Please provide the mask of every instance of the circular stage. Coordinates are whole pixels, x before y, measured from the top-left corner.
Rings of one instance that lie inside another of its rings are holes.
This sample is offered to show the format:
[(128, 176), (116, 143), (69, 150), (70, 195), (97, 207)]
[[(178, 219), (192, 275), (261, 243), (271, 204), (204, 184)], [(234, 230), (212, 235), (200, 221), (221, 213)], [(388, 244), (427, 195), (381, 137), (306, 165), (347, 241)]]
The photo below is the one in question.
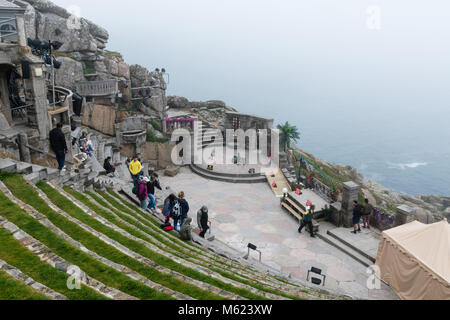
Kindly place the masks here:
[[(234, 152), (229, 148), (223, 148), (223, 160), (219, 161), (215, 154), (202, 155), (205, 160), (198, 164), (195, 163), (190, 166), (193, 172), (208, 179), (226, 182), (237, 183), (266, 183), (267, 180), (265, 172), (271, 169), (270, 165), (266, 166), (259, 164), (249, 164), (249, 151), (245, 151), (245, 158), (239, 154)], [(237, 164), (226, 164), (226, 152), (231, 150), (232, 154), (236, 154), (236, 158), (232, 157), (234, 161), (228, 161), (228, 163), (233, 162), (237, 162)], [(262, 163), (270, 163), (270, 159), (259, 154), (258, 155), (258, 160), (263, 160)], [(197, 160), (196, 163), (201, 162)]]

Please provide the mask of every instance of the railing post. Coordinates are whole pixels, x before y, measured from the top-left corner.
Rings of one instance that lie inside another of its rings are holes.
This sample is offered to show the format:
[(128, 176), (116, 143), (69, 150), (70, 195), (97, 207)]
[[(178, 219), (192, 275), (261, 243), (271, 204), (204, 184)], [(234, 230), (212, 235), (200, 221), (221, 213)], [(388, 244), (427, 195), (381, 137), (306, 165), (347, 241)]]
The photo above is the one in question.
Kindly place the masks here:
[(402, 205), (402, 206), (397, 207), (396, 213), (396, 220), (394, 225), (397, 227), (408, 223), (414, 220), (414, 218), (416, 210), (406, 205)]
[(360, 186), (355, 183), (351, 181), (343, 184), (342, 208), (344, 226), (349, 228), (352, 227), (353, 209), (353, 202), (358, 200), (359, 190)]
[(27, 45), (25, 29), (24, 15), (16, 15), (16, 28), (18, 36), (18, 42), (21, 47), (26, 47)]

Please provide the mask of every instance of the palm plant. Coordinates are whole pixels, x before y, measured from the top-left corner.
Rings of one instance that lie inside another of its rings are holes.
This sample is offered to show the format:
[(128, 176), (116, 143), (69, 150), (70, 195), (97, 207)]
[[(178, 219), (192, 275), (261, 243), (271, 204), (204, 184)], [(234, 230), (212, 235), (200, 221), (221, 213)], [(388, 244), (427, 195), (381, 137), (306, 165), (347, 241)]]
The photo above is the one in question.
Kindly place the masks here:
[(278, 125), (277, 128), (280, 132), (280, 143), (284, 151), (286, 151), (288, 147), (289, 149), (290, 147), (290, 143), (291, 139), (296, 140), (300, 139), (300, 134), (297, 127), (289, 124), (289, 122), (287, 122), (283, 125)]

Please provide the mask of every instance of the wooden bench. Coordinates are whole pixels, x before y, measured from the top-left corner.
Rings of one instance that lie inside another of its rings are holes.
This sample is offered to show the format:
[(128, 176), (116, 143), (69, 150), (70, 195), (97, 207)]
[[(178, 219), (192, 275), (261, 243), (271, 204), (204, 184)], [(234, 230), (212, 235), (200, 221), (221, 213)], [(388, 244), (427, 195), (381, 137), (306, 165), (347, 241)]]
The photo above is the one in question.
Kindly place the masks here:
[[(286, 199), (282, 199), (281, 204), (282, 208), (286, 209), (289, 213), (297, 219), (300, 224), (301, 221), (305, 213), (301, 208), (288, 198), (284, 198)], [(315, 220), (313, 219), (312, 223), (313, 227), (313, 232), (318, 234), (319, 230), (319, 223)]]

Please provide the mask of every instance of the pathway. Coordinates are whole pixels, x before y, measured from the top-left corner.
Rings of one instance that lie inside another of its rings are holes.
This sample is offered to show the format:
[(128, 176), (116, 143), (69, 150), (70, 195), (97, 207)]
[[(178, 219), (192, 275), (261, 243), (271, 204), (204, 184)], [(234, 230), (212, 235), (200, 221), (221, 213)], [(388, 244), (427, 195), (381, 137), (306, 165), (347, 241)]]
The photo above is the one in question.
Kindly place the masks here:
[(161, 183), (163, 187), (168, 186), (177, 191), (184, 191), (191, 208), (189, 214), (196, 222), (196, 212), (201, 206), (206, 205), (210, 208), (210, 218), (212, 222), (213, 234), (219, 239), (241, 252), (245, 252), (248, 242), (254, 243), (262, 252), (263, 262), (278, 270), (290, 273), (294, 277), (302, 280), (306, 280), (307, 272), (312, 266), (321, 268), (327, 276), (326, 287), (340, 291), (355, 298), (364, 299), (398, 299), (395, 293), (387, 286), (383, 284), (381, 290), (367, 290), (367, 283), (368, 275), (364, 266), (338, 249), (319, 239), (311, 239), (306, 234), (298, 235), (298, 223), (289, 215), (281, 209), (279, 199), (274, 196), (268, 184), (262, 183), (249, 185), (245, 184), (234, 184), (208, 180), (192, 173), (189, 169), (183, 168), (177, 177), (161, 177)]

